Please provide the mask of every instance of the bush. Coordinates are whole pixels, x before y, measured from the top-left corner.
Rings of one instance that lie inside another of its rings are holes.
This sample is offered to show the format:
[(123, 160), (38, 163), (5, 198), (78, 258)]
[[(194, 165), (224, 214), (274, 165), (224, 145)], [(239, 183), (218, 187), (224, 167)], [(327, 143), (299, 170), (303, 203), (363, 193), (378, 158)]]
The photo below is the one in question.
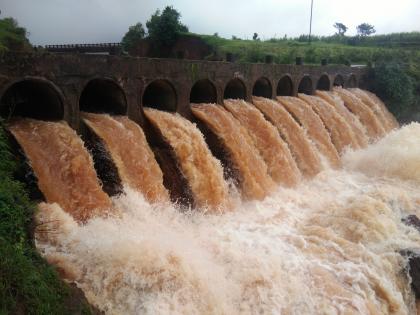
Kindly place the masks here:
[(145, 31), (142, 24), (141, 23), (137, 23), (134, 25), (129, 27), (129, 29), (122, 39), (121, 43), (125, 51), (129, 51), (136, 46), (136, 45), (140, 40), (144, 38), (145, 34)]
[(89, 312), (89, 307), (79, 301), (78, 305), (72, 305), (66, 306), (66, 300), (71, 297), (71, 290), (59, 278), (54, 268), (48, 265), (39, 255), (34, 247), (31, 235), (32, 220), (35, 209), (35, 205), (30, 202), (23, 184), (13, 179), (13, 175), (17, 170), (19, 166), (14, 160), (8, 145), (3, 127), (0, 122), (0, 246), (0, 314), (71, 314), (76, 310)]
[(158, 9), (146, 23), (147, 29), (148, 27), (149, 38), (159, 46), (162, 47), (171, 47), (176, 41), (180, 33), (188, 33), (188, 28), (180, 22), (181, 14), (171, 6), (167, 6), (161, 13)]
[(16, 20), (12, 18), (4, 18), (0, 20), (0, 52), (5, 51), (18, 51), (27, 50), (31, 48), (29, 41), (27, 38), (27, 32), (25, 28), (19, 26)]
[(373, 87), (376, 94), (386, 102), (389, 108), (398, 118), (404, 111), (411, 110), (415, 100), (415, 86), (413, 78), (408, 73), (408, 66), (395, 61), (392, 62), (381, 62), (377, 64), (373, 71), (374, 78), (373, 79), (374, 85)]

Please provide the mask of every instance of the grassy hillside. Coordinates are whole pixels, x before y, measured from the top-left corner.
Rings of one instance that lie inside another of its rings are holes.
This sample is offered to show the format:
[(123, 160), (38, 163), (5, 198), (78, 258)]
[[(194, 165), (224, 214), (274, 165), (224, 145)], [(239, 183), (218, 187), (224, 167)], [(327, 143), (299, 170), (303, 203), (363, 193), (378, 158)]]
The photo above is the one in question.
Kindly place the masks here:
[(267, 41), (254, 40), (226, 39), (216, 36), (200, 35), (204, 41), (213, 47), (214, 54), (208, 58), (216, 56), (224, 57), (226, 53), (232, 53), (236, 58), (236, 62), (264, 62), (266, 55), (272, 56), (275, 63), (284, 64), (294, 64), (297, 57), (302, 57), (305, 64), (320, 64), (322, 59), (327, 59), (330, 64), (365, 65), (369, 66), (371, 70), (372, 89), (385, 101), (392, 111), (401, 121), (420, 120), (420, 48), (420, 33), (413, 32), (365, 37), (347, 37), (343, 36), (313, 37), (310, 44), (306, 35), (293, 39), (271, 39)]
[[(201, 35), (202, 39), (214, 48), (215, 52), (222, 56), (228, 52), (236, 55), (238, 62), (264, 62), (266, 54), (274, 57), (274, 63), (289, 64), (295, 62), (296, 57), (302, 57), (307, 64), (319, 64), (322, 59), (326, 59), (333, 64), (370, 64), (382, 60), (387, 60), (398, 59), (404, 61), (415, 59), (420, 62), (420, 50), (415, 48), (395, 44), (391, 47), (374, 46), (374, 41), (368, 42), (363, 39), (356, 45), (351, 45), (344, 42), (328, 40), (322, 41), (317, 37), (313, 38), (311, 44), (302, 40), (296, 39), (273, 39), (266, 41), (233, 39), (226, 39), (215, 36)], [(420, 47), (420, 36), (418, 42)]]

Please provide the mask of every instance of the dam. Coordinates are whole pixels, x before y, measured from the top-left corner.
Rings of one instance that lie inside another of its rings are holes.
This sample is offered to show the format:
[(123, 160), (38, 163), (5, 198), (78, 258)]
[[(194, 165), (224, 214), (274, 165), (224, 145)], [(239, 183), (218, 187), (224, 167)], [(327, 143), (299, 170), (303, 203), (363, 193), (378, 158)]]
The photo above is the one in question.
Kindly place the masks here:
[(17, 94), (30, 94), (32, 101), (38, 104), (36, 111), (29, 104), (26, 109), (16, 109), (25, 115), (67, 121), (72, 127), (77, 129), (80, 118), (80, 111), (95, 111), (127, 115), (130, 119), (141, 123), (144, 118), (141, 108), (150, 107), (173, 112), (177, 112), (186, 117), (191, 114), (189, 104), (208, 102), (221, 104), (223, 99), (238, 98), (250, 101), (253, 95), (274, 98), (278, 95), (285, 96), (293, 96), (299, 92), (311, 94), (317, 89), (330, 90), (333, 85), (348, 87), (364, 87), (367, 73), (363, 68), (353, 68), (345, 66), (305, 66), (262, 64), (242, 64), (226, 62), (200, 61), (169, 59), (155, 59), (83, 54), (68, 55), (64, 54), (48, 54), (32, 55), (6, 54), (0, 57), (0, 94), (2, 98), (1, 112), (3, 117), (7, 114), (7, 98)]
[(0, 68), (0, 112), (6, 127), (34, 177), (41, 197), (37, 198), (35, 241), (42, 256), (57, 269), (63, 278), (81, 288), (89, 302), (107, 314), (248, 314), (280, 312), (286, 314), (411, 314), (416, 310), (415, 297), (403, 271), (406, 261), (400, 251), (418, 246), (420, 235), (401, 221), (406, 215), (417, 214), (420, 194), (416, 188), (420, 179), (417, 169), (420, 128), (417, 123), (401, 127), (382, 101), (368, 90), (367, 70), (342, 66), (305, 66), (194, 61), (103, 56), (102, 55), (4, 55)]

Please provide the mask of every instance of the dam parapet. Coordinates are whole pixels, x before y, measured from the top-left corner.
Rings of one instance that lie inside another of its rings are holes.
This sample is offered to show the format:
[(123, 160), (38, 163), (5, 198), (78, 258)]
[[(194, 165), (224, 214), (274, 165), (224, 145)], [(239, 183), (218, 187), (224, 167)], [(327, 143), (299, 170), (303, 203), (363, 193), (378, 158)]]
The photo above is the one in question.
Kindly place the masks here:
[(260, 96), (273, 99), (277, 96), (294, 96), (298, 93), (313, 94), (315, 90), (331, 90), (334, 85), (346, 87), (364, 87), (367, 76), (367, 69), (337, 65), (316, 66), (306, 65), (255, 64), (213, 61), (140, 58), (124, 56), (77, 54), (13, 54), (0, 55), (0, 115), (6, 118), (16, 115), (49, 120), (66, 120), (74, 129), (79, 129), (80, 119), (80, 111), (101, 112), (124, 115), (143, 125), (144, 120), (143, 107), (151, 107), (167, 111), (179, 113), (187, 118), (191, 117), (190, 103), (222, 103), (223, 99), (238, 98), (251, 102), (252, 96)]

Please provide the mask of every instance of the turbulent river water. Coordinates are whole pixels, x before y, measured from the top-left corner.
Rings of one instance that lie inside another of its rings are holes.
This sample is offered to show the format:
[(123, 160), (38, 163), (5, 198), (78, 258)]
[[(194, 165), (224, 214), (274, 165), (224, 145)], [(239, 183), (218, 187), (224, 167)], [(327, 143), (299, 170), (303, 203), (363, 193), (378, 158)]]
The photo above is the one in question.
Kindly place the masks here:
[[(48, 201), (39, 204), (36, 244), (43, 256), (58, 269), (64, 278), (81, 288), (89, 301), (107, 314), (416, 314), (416, 303), (405, 268), (407, 261), (399, 251), (420, 247), (420, 233), (402, 223), (402, 218), (410, 214), (420, 214), (420, 124), (413, 123), (399, 128), (379, 100), (369, 96), (370, 105), (353, 91), (326, 92), (315, 100), (305, 97), (277, 102), (260, 98), (253, 99), (254, 105), (248, 103), (220, 105), (200, 104), (193, 105), (193, 113), (217, 133), (241, 175), (236, 186), (223, 177), (222, 165), (210, 153), (198, 128), (178, 115), (149, 110), (145, 114), (159, 128), (181, 162), (179, 166), (190, 183), (197, 205), (189, 209), (167, 200), (165, 188), (159, 188), (159, 193), (145, 194), (141, 181), (131, 179), (132, 173), (122, 177), (125, 193), (108, 199), (99, 194), (102, 206), (92, 216), (78, 215), (87, 211), (85, 206), (77, 209), (85, 200), (73, 186), (72, 193), (51, 199), (40, 185)], [(66, 130), (64, 123), (35, 123), (31, 120), (22, 120), (9, 127), (29, 158), (40, 183), (44, 183), (41, 163), (34, 161), (42, 155), (29, 149), (34, 140), (42, 141), (42, 136), (33, 130), (57, 128), (62, 138), (78, 136)], [(252, 128), (246, 125), (246, 112), (257, 121), (266, 120), (270, 127), (264, 141), (245, 133)], [(285, 165), (285, 179), (275, 178), (281, 175), (271, 155), (260, 151), (271, 149), (266, 139), (270, 139), (285, 157), (277, 161)], [(156, 168), (139, 172), (155, 187), (160, 187), (162, 174)], [(90, 178), (94, 171), (92, 158), (79, 152), (83, 159), (84, 171), (76, 174)], [(63, 152), (61, 147), (61, 154), (44, 154), (60, 160), (63, 165), (71, 164), (76, 157)], [(305, 124), (326, 128), (312, 138)], [(119, 127), (135, 137), (145, 138), (139, 130)], [(342, 125), (349, 134), (342, 136), (329, 130)], [(342, 108), (329, 113), (327, 109), (340, 100)], [(86, 115), (92, 126), (100, 121), (98, 117)], [(339, 112), (350, 108), (351, 121)], [(62, 202), (63, 198), (75, 198), (78, 202)], [(161, 179), (151, 182), (151, 171)], [(75, 144), (78, 148), (83, 143), (78, 139)], [(37, 125), (30, 133), (30, 123)], [(305, 138), (302, 149), (298, 142)], [(116, 122), (107, 122), (116, 129)], [(68, 185), (77, 185), (72, 178)], [(119, 168), (125, 162), (120, 157)]]

